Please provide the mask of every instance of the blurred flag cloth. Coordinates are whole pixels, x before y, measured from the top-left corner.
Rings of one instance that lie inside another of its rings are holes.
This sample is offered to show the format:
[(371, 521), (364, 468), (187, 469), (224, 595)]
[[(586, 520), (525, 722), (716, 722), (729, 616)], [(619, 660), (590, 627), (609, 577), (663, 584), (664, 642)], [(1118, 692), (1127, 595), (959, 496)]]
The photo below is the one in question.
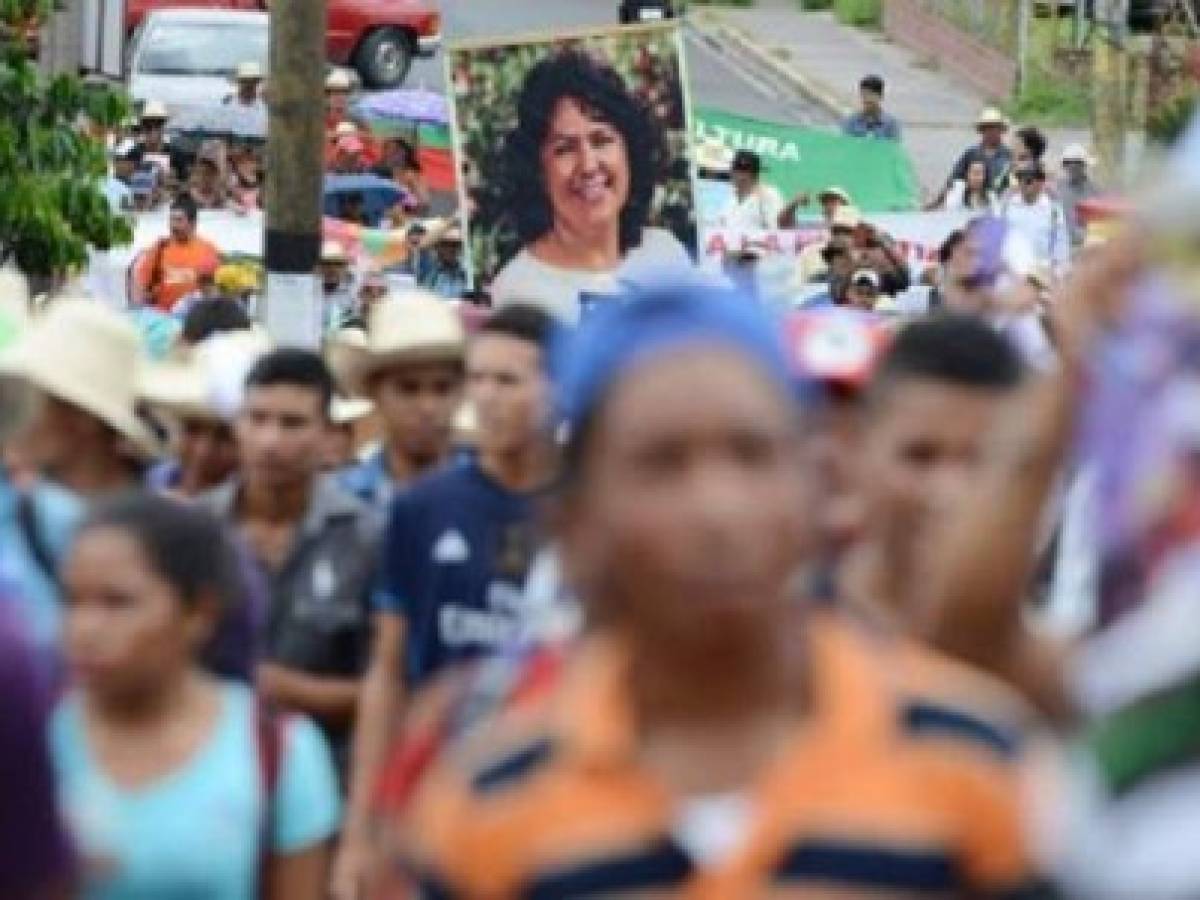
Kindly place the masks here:
[(802, 192), (810, 193), (815, 204), (819, 190), (831, 186), (840, 186), (848, 191), (855, 206), (864, 212), (903, 212), (919, 208), (919, 184), (911, 161), (902, 145), (895, 141), (849, 137), (822, 129), (799, 127), (740, 116), (710, 107), (698, 107), (694, 117), (697, 140), (718, 140), (731, 150), (749, 150), (759, 154), (763, 164), (763, 180), (777, 188), (787, 201)]
[(323, 223), (323, 239), (337, 241), (348, 254), (369, 269), (380, 270), (403, 263), (408, 255), (404, 230), (370, 228), (325, 216)]
[(364, 115), (366, 125), (373, 136), (383, 139), (400, 137), (415, 145), (423, 174), (430, 189), (441, 192), (456, 192), (457, 180), (449, 126), (442, 124), (425, 124), (403, 123), (388, 119)]

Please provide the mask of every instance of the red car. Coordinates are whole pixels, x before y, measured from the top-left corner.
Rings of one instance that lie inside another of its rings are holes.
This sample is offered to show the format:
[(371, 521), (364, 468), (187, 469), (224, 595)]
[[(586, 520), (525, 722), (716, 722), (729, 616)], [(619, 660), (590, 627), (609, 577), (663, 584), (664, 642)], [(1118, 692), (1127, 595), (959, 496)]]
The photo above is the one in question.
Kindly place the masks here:
[[(329, 62), (355, 68), (364, 84), (373, 88), (396, 87), (404, 81), (414, 56), (430, 56), (439, 48), (441, 41), (441, 17), (433, 0), (328, 0), (326, 40), (326, 51)], [(269, 8), (269, 0), (126, 0), (126, 28), (130, 33), (139, 26), (146, 13), (153, 9), (202, 7), (255, 10)]]

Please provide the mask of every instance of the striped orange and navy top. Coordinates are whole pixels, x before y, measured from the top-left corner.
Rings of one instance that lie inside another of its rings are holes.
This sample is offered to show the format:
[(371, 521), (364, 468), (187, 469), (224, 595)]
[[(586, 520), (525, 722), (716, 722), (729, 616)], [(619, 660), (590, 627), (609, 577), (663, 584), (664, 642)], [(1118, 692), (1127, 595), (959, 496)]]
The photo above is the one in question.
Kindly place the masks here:
[[(977, 692), (954, 667), (923, 660), (911, 646), (894, 653), (838, 618), (815, 620), (808, 629), (813, 665), (813, 706), (780, 757), (744, 789), (739, 833), (721, 854), (698, 853), (680, 825), (689, 806), (640, 765), (624, 677), (624, 655), (617, 644), (600, 636), (584, 639), (545, 701), (489, 724), (444, 758), (422, 784), (409, 807), (401, 834), (418, 897), (449, 898), (685, 897), (697, 900), (772, 897), (1024, 897), (1034, 892), (1017, 809), (1018, 732), (962, 703)], [(937, 682), (937, 690), (914, 690), (925, 681)]]

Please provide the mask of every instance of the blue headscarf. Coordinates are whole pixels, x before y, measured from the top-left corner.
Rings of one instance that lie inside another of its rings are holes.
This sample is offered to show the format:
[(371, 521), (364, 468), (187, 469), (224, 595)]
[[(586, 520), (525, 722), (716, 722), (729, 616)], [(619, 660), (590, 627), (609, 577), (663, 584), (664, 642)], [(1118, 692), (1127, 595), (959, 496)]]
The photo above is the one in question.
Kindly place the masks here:
[(599, 306), (572, 334), (560, 334), (551, 351), (551, 370), (556, 386), (560, 421), (573, 432), (591, 416), (613, 385), (630, 367), (659, 353), (691, 345), (712, 345), (733, 351), (752, 363), (788, 394), (797, 389), (777, 324), (756, 301), (734, 292), (711, 287), (690, 285), (675, 287), (659, 287)]

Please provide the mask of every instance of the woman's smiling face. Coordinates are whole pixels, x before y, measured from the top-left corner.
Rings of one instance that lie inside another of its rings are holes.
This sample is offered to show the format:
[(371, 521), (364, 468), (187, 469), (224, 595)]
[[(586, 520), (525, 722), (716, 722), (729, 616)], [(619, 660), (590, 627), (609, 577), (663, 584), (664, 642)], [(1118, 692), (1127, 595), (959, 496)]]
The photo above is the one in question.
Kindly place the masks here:
[(557, 101), (551, 113), (550, 124), (541, 151), (541, 161), (545, 185), (556, 226), (565, 226), (572, 231), (585, 233), (618, 226), (620, 214), (629, 198), (630, 178), (627, 147), (623, 135), (614, 125), (602, 119), (575, 98), (563, 97)]

